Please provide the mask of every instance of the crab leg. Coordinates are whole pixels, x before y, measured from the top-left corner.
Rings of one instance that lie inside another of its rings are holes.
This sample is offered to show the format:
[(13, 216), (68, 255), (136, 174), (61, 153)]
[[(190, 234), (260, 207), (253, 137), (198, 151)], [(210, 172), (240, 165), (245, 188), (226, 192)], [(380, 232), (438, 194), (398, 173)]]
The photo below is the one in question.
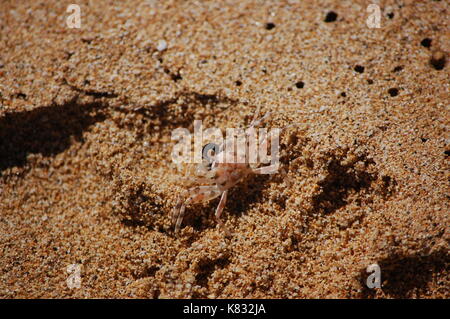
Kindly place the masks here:
[(273, 174), (277, 172), (279, 168), (279, 164), (275, 164), (271, 165), (258, 168), (252, 169), (252, 172), (256, 174)]
[(195, 187), (191, 189), (194, 194), (188, 197), (184, 202), (182, 200), (176, 205), (173, 218), (176, 219), (175, 232), (178, 232), (181, 226), (182, 220), (183, 220), (186, 206), (191, 203), (196, 203), (210, 200), (215, 198), (219, 196), (222, 192), (215, 186), (198, 186), (200, 187)]
[(254, 119), (250, 125), (249, 127), (256, 127), (258, 126), (263, 122), (269, 117), (271, 116), (271, 112), (267, 112), (264, 116), (259, 119)]
[(220, 201), (216, 209), (215, 216), (217, 221), (222, 228), (223, 224), (220, 218), (222, 212), (224, 208), (226, 203), (228, 190), (224, 190), (226, 191), (223, 191)]

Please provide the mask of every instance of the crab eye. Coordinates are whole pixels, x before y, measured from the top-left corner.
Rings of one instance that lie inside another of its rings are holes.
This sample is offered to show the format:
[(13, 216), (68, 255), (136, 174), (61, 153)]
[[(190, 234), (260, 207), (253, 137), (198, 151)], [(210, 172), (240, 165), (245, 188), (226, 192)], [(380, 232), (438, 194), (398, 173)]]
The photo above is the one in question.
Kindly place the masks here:
[(210, 163), (212, 163), (213, 159), (215, 154), (217, 154), (219, 150), (219, 146), (217, 144), (211, 143), (207, 143), (209, 144), (204, 145), (202, 151), (202, 158)]

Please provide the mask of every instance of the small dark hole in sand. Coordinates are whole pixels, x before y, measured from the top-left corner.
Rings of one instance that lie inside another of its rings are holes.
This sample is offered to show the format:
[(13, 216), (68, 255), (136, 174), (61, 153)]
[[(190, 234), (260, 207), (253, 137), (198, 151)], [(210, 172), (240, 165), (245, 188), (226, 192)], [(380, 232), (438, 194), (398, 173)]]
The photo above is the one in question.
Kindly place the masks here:
[(387, 14), (387, 16), (389, 19), (393, 19), (394, 17), (394, 13), (391, 12)]
[(159, 266), (151, 266), (149, 267), (145, 267), (145, 268), (142, 272), (138, 278), (141, 278), (154, 277), (156, 273), (160, 268)]
[(428, 38), (424, 38), (421, 42), (420, 44), (424, 47), (428, 48), (431, 47), (432, 39)]
[(18, 99), (21, 99), (26, 100), (27, 99), (27, 95), (21, 92), (19, 93), (17, 93), (16, 96)]
[(236, 86), (241, 86), (242, 84), (243, 83), (239, 80), (235, 81), (235, 83)]
[(428, 138), (423, 138), (422, 136), (421, 141), (424, 142), (428, 141)]
[(171, 74), (171, 79), (176, 82), (183, 79), (181, 75), (177, 73), (178, 74)]
[(359, 73), (363, 73), (365, 68), (363, 67), (365, 66), (357, 65), (354, 67), (354, 71)]
[(266, 30), (273, 30), (271, 29), (275, 28), (275, 24), (270, 22), (268, 24), (267, 22), (265, 26)]
[(441, 70), (445, 67), (446, 61), (446, 57), (445, 53), (441, 52), (437, 52), (431, 57), (430, 62), (430, 64), (437, 70)]
[(304, 86), (304, 82), (303, 81), (299, 81), (294, 85), (298, 88), (303, 88)]
[(367, 82), (369, 85), (373, 84), (374, 83), (372, 79), (368, 79)]
[(446, 150), (445, 152), (444, 150), (444, 154), (447, 156), (450, 156), (450, 150)]
[(394, 97), (398, 95), (398, 89), (396, 88), (391, 88), (388, 90), (388, 94), (389, 93), (391, 97)]
[(164, 68), (164, 72), (169, 75), (174, 82), (176, 82), (183, 79), (181, 75), (180, 76), (179, 72), (176, 73), (172, 73), (168, 68)]
[(336, 21), (338, 15), (336, 15), (338, 14), (332, 11), (329, 11), (326, 16), (324, 20), (324, 22), (326, 22), (327, 23)]
[(341, 97), (346, 97), (346, 95), (347, 97), (346, 92), (341, 92), (340, 96), (341, 94)]
[(399, 72), (403, 70), (403, 67), (401, 66), (396, 66), (393, 70), (394, 74), (395, 73)]

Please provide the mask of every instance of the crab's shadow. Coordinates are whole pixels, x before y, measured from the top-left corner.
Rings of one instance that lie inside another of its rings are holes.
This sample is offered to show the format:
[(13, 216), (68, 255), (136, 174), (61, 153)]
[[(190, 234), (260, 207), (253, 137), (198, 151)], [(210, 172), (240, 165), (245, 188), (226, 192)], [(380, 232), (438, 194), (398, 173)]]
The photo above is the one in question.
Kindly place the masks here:
[(68, 149), (74, 140), (83, 142), (83, 134), (86, 130), (97, 122), (105, 121), (106, 116), (100, 111), (106, 107), (105, 104), (98, 102), (83, 104), (77, 103), (76, 99), (72, 99), (66, 103), (59, 105), (43, 106), (29, 111), (6, 113), (0, 120), (0, 177), (3, 171), (12, 167), (24, 167), (27, 163), (27, 156), (30, 154), (40, 154), (46, 157), (52, 157)]
[[(438, 282), (440, 276), (444, 277), (450, 261), (449, 255), (446, 250), (442, 249), (434, 252), (428, 255), (417, 254), (411, 255), (393, 254), (378, 262), (381, 272), (381, 290), (390, 297), (395, 298), (413, 298), (415, 293), (419, 297), (426, 294), (428, 285), (432, 282)], [(377, 289), (368, 289), (366, 283), (366, 279), (371, 274), (366, 272), (366, 269), (362, 269), (360, 273), (360, 280), (362, 288), (361, 298), (375, 298), (377, 293)]]

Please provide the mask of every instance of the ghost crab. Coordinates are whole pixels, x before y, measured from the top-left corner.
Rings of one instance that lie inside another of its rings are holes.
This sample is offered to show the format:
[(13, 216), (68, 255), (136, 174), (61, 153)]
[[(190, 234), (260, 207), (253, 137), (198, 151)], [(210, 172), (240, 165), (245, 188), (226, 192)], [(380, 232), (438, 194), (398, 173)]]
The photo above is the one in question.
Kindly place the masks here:
[[(254, 163), (249, 163), (248, 158), (248, 147), (246, 150), (246, 155), (243, 160), (236, 160), (236, 162), (227, 162), (223, 160), (233, 148), (227, 147), (233, 142), (227, 139), (218, 146), (209, 163), (203, 157), (203, 163), (197, 165), (196, 176), (187, 177), (190, 181), (198, 185), (188, 189), (180, 198), (172, 213), (172, 224), (175, 224), (175, 233), (179, 232), (184, 217), (186, 206), (190, 204), (199, 203), (209, 201), (220, 196), (220, 201), (215, 212), (215, 217), (220, 227), (225, 228), (220, 218), (227, 200), (228, 190), (237, 184), (251, 174), (271, 174), (276, 173), (279, 167), (278, 163), (260, 167), (255, 167)], [(244, 132), (247, 141), (253, 129), (265, 121), (271, 114), (267, 113), (262, 118), (257, 119), (259, 108), (249, 126)], [(266, 135), (259, 139), (259, 146), (266, 149), (269, 141)]]

